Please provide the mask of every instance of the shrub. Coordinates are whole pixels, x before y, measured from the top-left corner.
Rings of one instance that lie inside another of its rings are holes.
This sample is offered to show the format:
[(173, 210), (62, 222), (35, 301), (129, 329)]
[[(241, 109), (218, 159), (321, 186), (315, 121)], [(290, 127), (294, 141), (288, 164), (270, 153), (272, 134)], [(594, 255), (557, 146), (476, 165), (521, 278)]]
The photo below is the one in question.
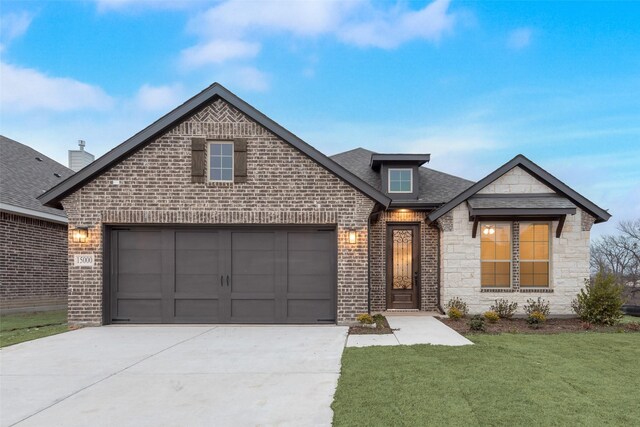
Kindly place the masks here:
[(472, 331), (485, 331), (485, 326), (483, 317), (479, 315), (474, 315), (469, 322), (469, 326)]
[(374, 319), (373, 318), (370, 314), (364, 313), (359, 315), (358, 315), (356, 319), (359, 323), (369, 325), (374, 323)]
[(582, 322), (581, 325), (582, 329), (587, 330), (591, 330), (593, 326), (591, 323), (587, 322)]
[(543, 314), (545, 318), (549, 316), (550, 312), (549, 302), (548, 302), (540, 297), (536, 300), (530, 299), (527, 300), (527, 304), (523, 306), (525, 313), (530, 316), (532, 313), (537, 312)]
[(459, 309), (455, 307), (452, 307), (448, 309), (447, 314), (449, 318), (453, 320), (457, 320), (462, 318), (465, 316), (464, 315)]
[(539, 311), (535, 310), (530, 313), (529, 314), (527, 318), (527, 323), (532, 327), (537, 328), (541, 326), (546, 320), (546, 318), (545, 314)]
[(615, 283), (615, 276), (611, 274), (598, 273), (592, 284), (585, 280), (586, 285), (572, 302), (572, 307), (575, 313), (584, 321), (596, 324), (609, 325), (614, 325), (620, 322), (623, 316), (622, 307), (624, 301), (622, 295), (623, 287)]
[(486, 311), (484, 314), (484, 318), (491, 323), (496, 323), (500, 318), (499, 314), (495, 311), (491, 310), (490, 311)]
[(468, 314), (468, 308), (466, 303), (456, 296), (455, 298), (450, 299), (446, 306), (447, 309), (455, 308), (459, 310), (462, 314), (462, 318)]
[(495, 304), (490, 307), (491, 310), (497, 313), (500, 318), (507, 319), (511, 319), (516, 311), (518, 306), (517, 302), (510, 303), (507, 299), (496, 299)]

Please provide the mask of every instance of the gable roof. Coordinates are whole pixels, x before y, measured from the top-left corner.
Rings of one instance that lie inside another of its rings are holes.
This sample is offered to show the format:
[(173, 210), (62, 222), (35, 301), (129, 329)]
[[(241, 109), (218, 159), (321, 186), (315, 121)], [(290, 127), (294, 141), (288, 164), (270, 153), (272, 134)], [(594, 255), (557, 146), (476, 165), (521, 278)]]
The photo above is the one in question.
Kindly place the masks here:
[(36, 198), (48, 189), (74, 174), (72, 170), (31, 148), (14, 140), (0, 135), (0, 209), (4, 211), (61, 222), (66, 222), (66, 215), (63, 211), (44, 206)]
[(612, 216), (607, 211), (599, 207), (569, 187), (523, 155), (519, 154), (512, 159), (488, 175), (453, 198), (448, 202), (428, 215), (428, 219), (433, 222), (442, 216), (512, 169), (519, 166), (525, 170), (533, 176), (583, 209), (588, 212), (596, 218), (595, 223), (606, 222)]
[[(392, 203), (418, 205), (422, 205), (436, 207), (445, 203), (458, 194), (472, 185), (473, 181), (468, 180), (438, 171), (423, 166), (418, 168), (419, 176), (419, 192), (418, 199), (409, 201), (405, 200), (401, 201), (394, 201), (392, 198)], [(357, 176), (374, 188), (380, 191), (382, 186), (381, 181), (380, 172), (371, 168), (371, 163), (372, 155), (378, 154), (362, 148), (357, 148), (331, 156), (332, 159)]]
[(350, 172), (256, 109), (218, 83), (214, 83), (210, 86), (161, 118), (119, 145), (74, 175), (42, 194), (39, 199), (44, 205), (59, 208), (61, 199), (94, 178), (139, 150), (161, 135), (165, 133), (177, 123), (192, 115), (218, 98), (222, 99), (309, 157), (317, 163), (362, 193), (386, 207), (390, 204), (391, 199), (381, 192), (372, 187)]

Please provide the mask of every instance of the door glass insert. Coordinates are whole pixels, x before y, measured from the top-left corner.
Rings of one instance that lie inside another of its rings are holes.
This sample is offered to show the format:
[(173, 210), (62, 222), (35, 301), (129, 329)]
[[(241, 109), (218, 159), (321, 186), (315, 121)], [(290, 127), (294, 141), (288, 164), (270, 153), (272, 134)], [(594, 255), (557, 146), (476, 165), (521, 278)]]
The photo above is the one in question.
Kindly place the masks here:
[(412, 289), (413, 285), (412, 275), (413, 233), (413, 229), (393, 229), (392, 234), (393, 266), (393, 274), (392, 285), (393, 289)]

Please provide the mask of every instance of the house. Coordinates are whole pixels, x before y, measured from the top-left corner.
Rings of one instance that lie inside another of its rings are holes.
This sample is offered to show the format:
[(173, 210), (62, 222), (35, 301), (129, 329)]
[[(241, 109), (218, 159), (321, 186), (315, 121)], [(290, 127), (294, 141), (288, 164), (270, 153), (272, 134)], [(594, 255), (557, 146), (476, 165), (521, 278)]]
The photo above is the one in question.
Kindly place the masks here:
[(46, 307), (65, 306), (67, 301), (67, 219), (64, 211), (42, 205), (37, 199), (44, 191), (61, 182), (72, 175), (73, 171), (27, 146), (0, 135), (0, 310), (42, 309)]
[(610, 215), (523, 156), (517, 156), (476, 183), (429, 169), (429, 154), (381, 154), (358, 149), (327, 157), (220, 85), (214, 84), (39, 197), (46, 206), (66, 209), (72, 238), (69, 245), (69, 317), (71, 324), (148, 323), (350, 323), (362, 312), (393, 310), (436, 310), (453, 297), (463, 298), (475, 312), (486, 310), (495, 298), (505, 298), (520, 302), (539, 295), (550, 301), (553, 314), (569, 314), (571, 301), (589, 275), (589, 235), (592, 224), (606, 221)]

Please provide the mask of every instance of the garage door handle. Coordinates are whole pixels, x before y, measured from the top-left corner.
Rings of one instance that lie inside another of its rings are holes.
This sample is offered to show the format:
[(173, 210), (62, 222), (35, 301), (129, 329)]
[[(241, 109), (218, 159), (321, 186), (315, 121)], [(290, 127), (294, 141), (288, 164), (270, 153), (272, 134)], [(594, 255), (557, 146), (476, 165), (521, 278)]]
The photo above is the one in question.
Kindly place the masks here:
[(229, 275), (226, 276), (227, 286), (229, 286)]

